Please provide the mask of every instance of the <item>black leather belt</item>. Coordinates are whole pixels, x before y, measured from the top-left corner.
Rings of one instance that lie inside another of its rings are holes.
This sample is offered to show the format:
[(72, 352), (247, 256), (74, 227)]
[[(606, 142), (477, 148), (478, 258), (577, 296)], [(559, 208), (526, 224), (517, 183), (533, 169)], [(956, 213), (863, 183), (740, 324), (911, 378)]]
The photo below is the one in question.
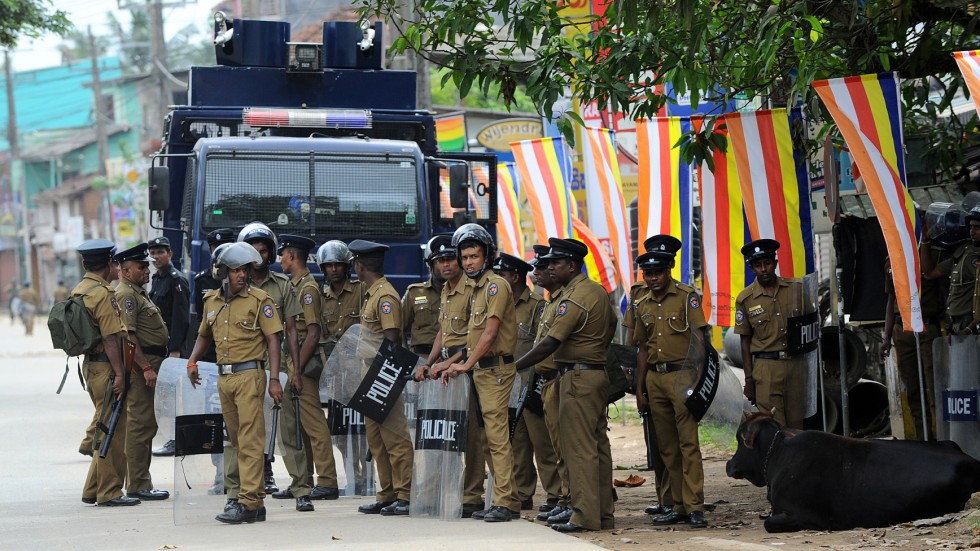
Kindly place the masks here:
[(227, 375), (253, 369), (262, 368), (262, 361), (256, 360), (251, 361), (231, 364), (218, 364), (219, 373), (222, 375)]
[(412, 350), (416, 355), (423, 356), (428, 356), (431, 352), (432, 348), (432, 344), (421, 344), (412, 346)]
[(142, 346), (141, 348), (145, 356), (146, 355), (150, 355), (162, 357), (166, 357), (170, 354), (166, 346)]
[(466, 353), (466, 349), (463, 345), (458, 347), (447, 347), (442, 348), (441, 352), (441, 356), (443, 360), (447, 360), (458, 352), (462, 352), (462, 357), (459, 361), (465, 361), (467, 355)]
[(657, 373), (667, 373), (693, 369), (693, 367), (680, 364), (662, 362), (660, 363), (656, 363), (648, 366), (648, 369)]
[(599, 370), (604, 371), (606, 366), (598, 364), (589, 364), (578, 363), (574, 364), (561, 364), (558, 368), (559, 375), (564, 375), (569, 372), (575, 371)]
[(514, 362), (514, 357), (511, 355), (505, 355), (501, 356), (490, 356), (481, 358), (477, 363), (480, 368), (492, 368), (512, 363)]
[(91, 362), (100, 362), (109, 363), (109, 357), (104, 353), (99, 354), (87, 354), (86, 359)]
[(787, 359), (791, 358), (789, 357), (784, 350), (779, 352), (761, 352), (751, 353), (752, 357), (758, 359), (781, 360)]

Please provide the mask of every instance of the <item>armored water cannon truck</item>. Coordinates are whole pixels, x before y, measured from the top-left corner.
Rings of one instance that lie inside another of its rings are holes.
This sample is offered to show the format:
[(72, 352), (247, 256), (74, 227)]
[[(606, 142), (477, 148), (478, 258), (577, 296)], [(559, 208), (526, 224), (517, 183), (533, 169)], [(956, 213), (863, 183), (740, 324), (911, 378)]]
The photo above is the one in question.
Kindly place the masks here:
[(433, 115), (416, 109), (416, 73), (383, 69), (382, 25), (324, 22), (322, 43), (291, 43), (289, 23), (227, 19), (219, 12), (214, 21), (216, 66), (190, 68), (187, 105), (173, 106), (167, 116), (161, 148), (151, 159), (149, 207), (172, 246), (176, 260), (188, 277), (208, 267), (207, 233), (218, 228), (237, 229), (253, 221), (267, 224), (274, 232), (308, 235), (316, 241), (366, 239), (390, 245), (385, 270), (399, 291), (427, 275), (421, 249), (433, 234), (450, 232), (462, 222), (477, 221), (494, 233), (496, 214), (496, 157), (488, 154), (438, 152)]

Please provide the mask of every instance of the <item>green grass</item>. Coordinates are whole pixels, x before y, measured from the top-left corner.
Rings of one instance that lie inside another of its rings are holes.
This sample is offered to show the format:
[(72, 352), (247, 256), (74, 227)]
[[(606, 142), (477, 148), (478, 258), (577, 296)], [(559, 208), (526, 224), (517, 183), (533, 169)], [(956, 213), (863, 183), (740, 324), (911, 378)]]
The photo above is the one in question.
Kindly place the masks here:
[[(699, 440), (703, 446), (709, 446), (721, 453), (733, 454), (737, 448), (734, 433), (736, 427), (710, 421), (702, 421), (699, 425)], [(609, 424), (622, 424), (625, 416), (627, 426), (642, 426), (642, 418), (637, 409), (634, 396), (628, 395), (625, 401), (625, 408), (622, 400), (608, 406), (608, 412)]]

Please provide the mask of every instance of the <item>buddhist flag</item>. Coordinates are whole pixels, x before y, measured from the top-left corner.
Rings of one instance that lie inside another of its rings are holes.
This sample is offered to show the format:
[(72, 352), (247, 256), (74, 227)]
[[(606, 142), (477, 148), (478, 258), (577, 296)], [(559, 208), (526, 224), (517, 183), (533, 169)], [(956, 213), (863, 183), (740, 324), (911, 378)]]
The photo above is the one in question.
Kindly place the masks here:
[(498, 193), (497, 197), (498, 217), (496, 226), (498, 239), (498, 246), (501, 251), (523, 259), (525, 255), (522, 231), (518, 189), (518, 181), (516, 169), (514, 163), (499, 163), (497, 169), (497, 181)]
[(955, 59), (962, 73), (978, 112), (980, 112), (980, 50), (964, 51), (954, 52)]
[(687, 117), (657, 117), (649, 120), (637, 120), (637, 135), (639, 162), (638, 173), (638, 238), (641, 255), (646, 250), (641, 243), (648, 237), (659, 234), (667, 234), (678, 238), (683, 244), (671, 275), (676, 279), (691, 284), (693, 273), (691, 264), (692, 226), (692, 195), (691, 166), (681, 161), (679, 148), (675, 147), (679, 139), (691, 129), (691, 120)]
[[(772, 238), (780, 243), (778, 270), (782, 277), (799, 278), (815, 271), (813, 251), (813, 236), (808, 174), (804, 154), (794, 145), (790, 130), (790, 114), (784, 109), (739, 113), (728, 113), (725, 117), (743, 199), (744, 209), (752, 239)], [(797, 110), (792, 117), (800, 117)]]
[(702, 307), (709, 324), (714, 326), (729, 327), (734, 326), (735, 299), (740, 291), (754, 279), (740, 252), (741, 246), (750, 239), (747, 222), (744, 215), (742, 197), (732, 146), (730, 140), (726, 152), (714, 151), (714, 171), (709, 169), (707, 163), (702, 163), (698, 171), (702, 216), (703, 292)]
[(576, 216), (573, 220), (573, 238), (582, 242), (589, 248), (589, 253), (585, 259), (584, 269), (588, 277), (603, 286), (609, 294), (616, 289), (616, 279), (615, 268), (605, 248), (589, 227)]
[(466, 146), (465, 129), (465, 115), (460, 113), (439, 117), (435, 119), (436, 127), (436, 137), (439, 150), (448, 152), (455, 151), (464, 151)]
[(817, 81), (812, 83), (838, 127), (860, 170), (884, 236), (891, 263), (897, 303), (907, 331), (920, 332), (924, 329), (919, 299), (920, 271), (914, 203), (907, 191), (899, 93), (898, 73), (883, 73)]
[(600, 240), (607, 240), (623, 288), (628, 290), (632, 287), (633, 260), (627, 212), (623, 194), (619, 166), (612, 134), (608, 129), (586, 127), (582, 144), (582, 150), (585, 172), (586, 194), (589, 217), (589, 227)]
[(557, 137), (512, 142), (511, 146), (520, 177), (520, 182), (527, 196), (531, 212), (533, 216), (537, 242), (546, 243), (549, 237), (569, 238), (573, 235), (571, 206), (574, 201), (568, 185), (571, 173), (570, 157), (563, 138)]

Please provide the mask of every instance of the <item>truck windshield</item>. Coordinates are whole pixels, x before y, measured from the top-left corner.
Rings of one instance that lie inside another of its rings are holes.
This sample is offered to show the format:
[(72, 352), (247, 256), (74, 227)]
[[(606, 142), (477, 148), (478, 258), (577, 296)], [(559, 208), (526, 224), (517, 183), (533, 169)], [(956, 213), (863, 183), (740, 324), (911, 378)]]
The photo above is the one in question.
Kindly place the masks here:
[(253, 221), (263, 222), (277, 233), (295, 233), (341, 239), (377, 237), (413, 237), (420, 233), (420, 203), (419, 168), (413, 155), (345, 153), (341, 154), (243, 151), (212, 151), (205, 158), (201, 230), (205, 232), (224, 227), (239, 227)]

